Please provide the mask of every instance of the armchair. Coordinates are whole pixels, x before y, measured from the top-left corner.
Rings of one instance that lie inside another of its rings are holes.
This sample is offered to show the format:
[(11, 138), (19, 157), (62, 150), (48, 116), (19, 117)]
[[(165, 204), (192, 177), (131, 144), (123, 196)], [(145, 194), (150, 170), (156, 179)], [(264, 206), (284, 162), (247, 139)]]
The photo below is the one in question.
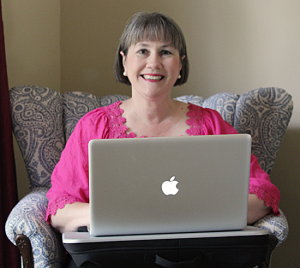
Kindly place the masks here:
[[(80, 92), (71, 92), (62, 94), (48, 88), (33, 86), (21, 86), (10, 89), (11, 108), (13, 131), (21, 151), (27, 170), (30, 186), (30, 193), (21, 200), (10, 213), (6, 223), (6, 232), (7, 236), (13, 244), (17, 245), (20, 250), (24, 267), (63, 267), (64, 251), (61, 240), (61, 235), (54, 232), (52, 228), (45, 222), (45, 217), (48, 201), (46, 194), (51, 185), (50, 177), (64, 147), (78, 120), (86, 113), (101, 106), (105, 106), (117, 101), (129, 98), (123, 95), (112, 95), (99, 98), (91, 94)], [(176, 99), (180, 101), (188, 102), (217, 110), (228, 123), (235, 127), (238, 132), (252, 134), (252, 153), (257, 156), (260, 164), (265, 171), (270, 174), (283, 136), (287, 128), (292, 113), (293, 105), (291, 96), (284, 89), (274, 88), (260, 88), (241, 95), (230, 93), (222, 93), (214, 95), (207, 99), (197, 96), (181, 96)], [(255, 226), (266, 229), (279, 240), (277, 246), (284, 242), (288, 234), (288, 223), (282, 211), (280, 216), (269, 215), (256, 222)]]

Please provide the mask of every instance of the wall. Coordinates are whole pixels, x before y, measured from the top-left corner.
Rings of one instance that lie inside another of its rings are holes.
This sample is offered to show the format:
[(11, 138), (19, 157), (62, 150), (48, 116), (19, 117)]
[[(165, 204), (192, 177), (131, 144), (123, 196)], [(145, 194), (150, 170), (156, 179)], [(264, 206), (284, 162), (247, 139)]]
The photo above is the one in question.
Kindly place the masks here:
[[(154, 0), (150, 1), (136, 0), (111, 1), (107, 0), (62, 0), (60, 10), (57, 1), (31, 1), (3, 0), (3, 7), (6, 38), (10, 86), (24, 83), (46, 85), (63, 92), (75, 90), (87, 91), (100, 96), (116, 93), (130, 94), (130, 88), (114, 82), (113, 63), (118, 41), (125, 23), (130, 16), (139, 11), (159, 11), (167, 13), (178, 22), (186, 36), (191, 67), (190, 78), (187, 84), (182, 87), (174, 88), (174, 96), (184, 94), (197, 94), (206, 97), (219, 92), (228, 91), (241, 94), (258, 87), (275, 86), (284, 88), (294, 97), (294, 113), (278, 154), (272, 176), (272, 180), (281, 190), (282, 198), (280, 206), (288, 217), (290, 228), (289, 238), (274, 254), (272, 267), (295, 267), (300, 265), (299, 247), (297, 242), (300, 238), (298, 228), (300, 221), (298, 214), (300, 182), (298, 181), (300, 152), (300, 93), (299, 89), (300, 65), (300, 18), (298, 14), (300, 7), (300, 2), (292, 0), (224, 0), (184, 0)], [(30, 72), (26, 69), (31, 69), (38, 61), (39, 67)], [(56, 63), (49, 67), (53, 56)], [(59, 56), (58, 40), (60, 34), (60, 54)], [(32, 30), (33, 25), (39, 35)], [(56, 72), (60, 68), (60, 78)], [(59, 28), (59, 14), (61, 15)], [(37, 80), (43, 77), (48, 79)]]
[[(10, 87), (27, 84), (46, 86), (60, 91), (60, 1), (56, 0), (28, 0), (24, 1), (14, 0), (1, 0), (4, 26), (7, 67), (9, 84)], [(27, 174), (23, 160), (15, 139), (14, 143), (19, 195), (21, 199), (29, 190)]]
[(28, 0), (24, 1), (12, 0), (2, 0), (3, 17), (4, 23), (6, 51), (9, 85), (13, 86), (25, 84), (32, 84), (50, 87), (60, 90), (60, 1), (56, 0)]

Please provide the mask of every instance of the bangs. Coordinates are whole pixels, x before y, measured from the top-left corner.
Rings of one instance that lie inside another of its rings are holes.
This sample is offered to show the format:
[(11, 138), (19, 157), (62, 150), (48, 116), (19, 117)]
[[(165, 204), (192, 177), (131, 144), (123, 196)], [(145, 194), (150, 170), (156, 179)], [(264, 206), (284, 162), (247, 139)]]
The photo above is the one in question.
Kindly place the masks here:
[(175, 47), (181, 54), (182, 50), (182, 43), (186, 43), (182, 38), (183, 34), (182, 34), (180, 29), (175, 27), (175, 22), (170, 20), (170, 18), (167, 19), (161, 16), (153, 16), (153, 14), (149, 14), (146, 18), (145, 16), (141, 17), (137, 16), (134, 22), (129, 25), (124, 39), (123, 47), (125, 54), (126, 54), (129, 47), (138, 43), (142, 41), (160, 41), (168, 43)]
[(148, 25), (143, 29), (141, 29), (141, 28), (134, 32), (131, 40), (131, 44), (129, 45), (134, 45), (142, 41), (157, 41), (169, 43), (177, 49), (179, 49), (179, 44), (180, 44), (178, 36), (171, 32), (167, 30), (168, 29), (161, 26), (154, 25), (156, 26)]

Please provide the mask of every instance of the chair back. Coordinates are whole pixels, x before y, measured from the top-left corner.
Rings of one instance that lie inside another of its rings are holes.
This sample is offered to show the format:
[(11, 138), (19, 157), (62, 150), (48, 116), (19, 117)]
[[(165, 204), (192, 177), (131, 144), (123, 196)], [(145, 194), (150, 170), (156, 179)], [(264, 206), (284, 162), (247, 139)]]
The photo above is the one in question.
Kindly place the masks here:
[[(88, 112), (99, 107), (103, 107), (120, 100), (122, 101), (130, 97), (122, 95), (112, 95), (99, 98), (91, 94), (80, 92), (59, 93), (49, 88), (33, 86), (22, 86), (11, 88), (10, 93), (12, 120), (13, 131), (23, 157), (27, 171), (31, 190), (40, 187), (51, 188), (51, 175), (65, 145), (79, 119)], [(217, 110), (228, 123), (235, 127), (239, 133), (249, 133), (252, 137), (252, 153), (257, 156), (260, 164), (265, 171), (270, 174), (281, 142), (288, 125), (293, 109), (292, 97), (284, 89), (274, 88), (260, 88), (241, 95), (230, 93), (220, 93), (205, 99), (199, 96), (183, 96), (176, 98), (178, 100)]]

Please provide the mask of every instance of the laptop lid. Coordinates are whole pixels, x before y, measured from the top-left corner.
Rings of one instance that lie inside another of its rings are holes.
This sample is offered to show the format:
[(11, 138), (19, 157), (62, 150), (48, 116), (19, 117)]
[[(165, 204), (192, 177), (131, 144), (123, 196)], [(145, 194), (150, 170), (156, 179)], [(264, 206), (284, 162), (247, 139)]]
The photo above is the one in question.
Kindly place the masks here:
[(158, 234), (190, 232), (240, 230), (246, 227), (251, 149), (251, 137), (245, 133), (235, 135), (224, 135), (172, 137), (130, 139), (116, 139), (94, 140), (90, 141), (89, 146), (90, 204), (90, 235), (95, 236), (150, 234)]

